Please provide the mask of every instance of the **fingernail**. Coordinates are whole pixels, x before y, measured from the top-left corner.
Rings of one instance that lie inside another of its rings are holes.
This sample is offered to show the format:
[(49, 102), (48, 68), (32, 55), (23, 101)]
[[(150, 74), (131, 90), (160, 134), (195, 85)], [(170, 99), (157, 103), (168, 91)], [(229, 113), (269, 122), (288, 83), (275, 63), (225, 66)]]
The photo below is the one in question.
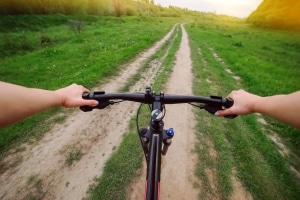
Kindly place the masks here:
[(217, 112), (219, 111), (215, 112), (214, 116), (215, 114), (215, 116), (219, 116), (219, 112)]

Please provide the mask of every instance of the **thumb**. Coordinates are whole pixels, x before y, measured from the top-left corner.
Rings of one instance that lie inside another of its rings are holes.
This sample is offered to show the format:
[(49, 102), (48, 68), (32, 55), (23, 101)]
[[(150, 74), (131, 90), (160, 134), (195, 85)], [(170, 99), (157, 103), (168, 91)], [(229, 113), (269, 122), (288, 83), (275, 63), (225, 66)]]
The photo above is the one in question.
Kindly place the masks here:
[(228, 109), (226, 110), (220, 110), (215, 113), (216, 116), (221, 116), (219, 117), (232, 114), (230, 110)]
[(95, 100), (82, 100), (82, 103), (81, 104), (85, 106), (95, 107), (96, 106), (100, 103), (99, 102)]
[(98, 105), (100, 103), (98, 101), (94, 100), (88, 100), (89, 102), (89, 106), (94, 107)]

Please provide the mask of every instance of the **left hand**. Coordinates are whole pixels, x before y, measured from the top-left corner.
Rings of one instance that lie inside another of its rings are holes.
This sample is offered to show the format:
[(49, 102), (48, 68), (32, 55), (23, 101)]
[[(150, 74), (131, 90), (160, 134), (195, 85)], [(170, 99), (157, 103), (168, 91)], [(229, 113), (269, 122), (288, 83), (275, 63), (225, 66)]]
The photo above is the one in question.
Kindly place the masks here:
[(67, 108), (71, 107), (88, 106), (93, 107), (97, 106), (98, 102), (99, 101), (93, 100), (85, 100), (82, 98), (82, 94), (90, 91), (81, 85), (73, 84), (72, 85), (56, 90), (55, 93), (56, 93), (60, 96), (61, 100), (61, 105)]

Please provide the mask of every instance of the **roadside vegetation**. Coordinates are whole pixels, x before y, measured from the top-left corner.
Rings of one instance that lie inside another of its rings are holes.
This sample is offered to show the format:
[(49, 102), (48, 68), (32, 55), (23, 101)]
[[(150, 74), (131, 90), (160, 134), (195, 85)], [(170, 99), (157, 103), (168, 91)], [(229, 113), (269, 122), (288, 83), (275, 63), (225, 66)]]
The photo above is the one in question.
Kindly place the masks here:
[(296, 0), (264, 0), (258, 8), (253, 12), (251, 14), (248, 18), (247, 21), (261, 27), (266, 27), (278, 29), (286, 29), (300, 31), (299, 11), (300, 7), (300, 2)]
[(172, 6), (165, 8), (154, 4), (154, 0), (72, 0), (72, 2), (55, 0), (51, 1), (20, 0), (2, 0), (0, 3), (0, 14), (10, 15), (29, 14), (35, 14), (44, 15), (55, 14), (60, 13), (66, 15), (78, 14), (82, 15), (84, 14), (102, 16), (114, 16), (118, 17), (125, 16), (137, 16), (168, 17), (178, 17), (190, 12), (186, 9), (183, 9)]
[[(260, 124), (256, 115), (238, 117), (233, 120), (212, 117), (203, 112), (197, 112), (198, 118), (198, 144), (196, 145), (199, 156), (198, 168), (196, 172), (202, 181), (203, 186), (200, 199), (210, 199), (214, 198), (229, 199), (233, 189), (233, 176), (237, 176), (245, 187), (247, 192), (251, 194), (254, 199), (298, 199), (300, 192), (299, 179), (292, 169), (299, 169), (299, 148), (300, 135), (299, 130), (294, 129), (266, 117), (267, 125)], [(283, 93), (288, 93), (299, 90), (299, 78), (300, 72), (298, 64), (300, 61), (297, 55), (300, 39), (298, 34), (292, 32), (264, 30), (251, 27), (238, 20), (208, 16), (186, 26), (190, 39), (193, 57), (195, 79), (194, 90), (195, 94), (202, 95), (218, 94), (224, 96), (228, 95), (231, 90), (242, 88), (260, 95), (271, 95)], [(273, 142), (272, 138), (277, 135), (283, 138), (280, 144)], [(217, 181), (213, 186), (210, 173), (216, 175)], [(291, 149), (290, 153), (286, 154), (283, 148)], [(284, 147), (278, 147), (284, 143)]]

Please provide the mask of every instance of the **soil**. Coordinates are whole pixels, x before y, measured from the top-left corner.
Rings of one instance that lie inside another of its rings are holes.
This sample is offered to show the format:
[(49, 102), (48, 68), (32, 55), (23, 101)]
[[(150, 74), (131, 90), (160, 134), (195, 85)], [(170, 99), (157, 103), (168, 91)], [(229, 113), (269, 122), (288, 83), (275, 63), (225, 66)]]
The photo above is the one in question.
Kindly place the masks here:
[[(127, 131), (129, 119), (134, 115), (138, 105), (130, 102), (125, 102), (107, 109), (85, 113), (75, 109), (62, 124), (57, 124), (39, 141), (19, 147), (22, 151), (13, 150), (0, 163), (3, 167), (0, 176), (1, 187), (0, 192), (0, 199), (23, 199), (27, 197), (34, 197), (38, 199), (83, 199), (90, 185), (94, 183), (95, 178), (100, 177), (105, 163), (122, 140), (123, 136)], [(201, 185), (201, 181), (197, 179), (194, 174), (197, 157), (193, 150), (195, 138), (195, 121), (193, 109), (190, 105), (166, 105), (165, 128), (174, 127), (175, 134), (168, 152), (162, 159), (161, 194), (161, 199), (198, 199), (200, 189), (195, 186)], [(188, 42), (188, 36), (183, 26), (181, 26), (183, 33), (180, 48), (177, 53), (173, 72), (167, 84), (165, 93), (184, 94), (192, 94), (192, 62), (190, 56), (190, 50)], [(117, 92), (126, 82), (143, 64), (150, 56), (154, 54), (171, 35), (175, 27), (152, 47), (138, 56), (115, 77), (91, 90), (103, 90), (109, 92)], [(143, 78), (130, 88), (131, 92), (136, 91), (143, 92), (146, 86), (150, 85), (158, 71), (161, 64), (159, 60), (155, 60), (150, 65), (149, 69), (145, 72), (147, 79)], [(145, 165), (142, 175), (128, 186), (128, 199), (143, 199), (143, 195), (145, 180)], [(232, 199), (252, 199), (245, 191), (237, 178), (233, 177), (235, 189)], [(79, 159), (70, 164), (66, 164), (67, 157), (71, 150)]]

